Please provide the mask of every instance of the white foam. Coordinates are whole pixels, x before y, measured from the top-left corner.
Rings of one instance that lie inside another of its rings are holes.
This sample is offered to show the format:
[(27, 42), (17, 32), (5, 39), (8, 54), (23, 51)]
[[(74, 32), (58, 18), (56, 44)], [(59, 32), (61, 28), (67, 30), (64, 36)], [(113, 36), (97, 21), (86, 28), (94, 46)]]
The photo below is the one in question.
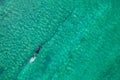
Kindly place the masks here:
[(29, 62), (31, 63), (35, 61), (36, 57), (32, 57)]

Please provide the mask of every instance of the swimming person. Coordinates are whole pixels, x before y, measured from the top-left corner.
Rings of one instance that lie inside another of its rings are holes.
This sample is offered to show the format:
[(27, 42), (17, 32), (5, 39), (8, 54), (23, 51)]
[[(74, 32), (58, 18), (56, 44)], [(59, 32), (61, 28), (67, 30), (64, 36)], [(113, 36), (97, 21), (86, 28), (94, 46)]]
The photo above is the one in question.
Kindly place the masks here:
[(35, 60), (37, 55), (39, 52), (41, 48), (40, 44), (36, 49), (33, 56), (30, 60), (30, 63), (34, 62), (34, 60)]
[(40, 44), (36, 49), (34, 55), (35, 56), (38, 54), (41, 48)]

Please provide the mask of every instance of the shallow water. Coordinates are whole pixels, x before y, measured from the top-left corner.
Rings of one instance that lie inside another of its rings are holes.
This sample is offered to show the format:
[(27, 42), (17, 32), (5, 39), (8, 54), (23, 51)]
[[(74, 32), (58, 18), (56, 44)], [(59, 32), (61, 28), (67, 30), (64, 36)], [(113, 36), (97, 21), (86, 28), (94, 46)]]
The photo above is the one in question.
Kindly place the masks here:
[[(120, 80), (120, 49), (120, 7), (119, 9), (120, 2), (116, 0), (75, 0), (37, 0), (31, 1), (33, 0), (2, 0), (0, 3), (0, 80)], [(42, 47), (37, 55), (35, 55), (35, 59), (32, 58), (38, 45)], [(29, 61), (32, 59), (32, 62)]]

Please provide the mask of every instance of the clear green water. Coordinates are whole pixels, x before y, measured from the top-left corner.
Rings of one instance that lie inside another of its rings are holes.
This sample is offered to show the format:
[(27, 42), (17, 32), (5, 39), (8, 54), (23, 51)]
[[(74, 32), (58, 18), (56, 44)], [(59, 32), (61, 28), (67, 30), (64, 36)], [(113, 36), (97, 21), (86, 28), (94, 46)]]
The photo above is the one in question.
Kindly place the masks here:
[[(119, 4), (120, 6), (120, 0), (0, 0), (0, 80), (120, 80), (120, 9)], [(34, 62), (30, 63), (29, 61), (34, 54), (35, 49), (39, 44), (42, 47)]]

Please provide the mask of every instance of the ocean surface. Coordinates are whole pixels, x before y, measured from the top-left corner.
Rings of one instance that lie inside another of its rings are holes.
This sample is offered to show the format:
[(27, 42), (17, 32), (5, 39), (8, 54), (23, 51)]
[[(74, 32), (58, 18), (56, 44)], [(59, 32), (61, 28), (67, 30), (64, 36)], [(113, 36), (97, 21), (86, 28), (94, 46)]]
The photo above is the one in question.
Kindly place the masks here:
[(0, 0), (0, 80), (120, 80), (120, 0)]

